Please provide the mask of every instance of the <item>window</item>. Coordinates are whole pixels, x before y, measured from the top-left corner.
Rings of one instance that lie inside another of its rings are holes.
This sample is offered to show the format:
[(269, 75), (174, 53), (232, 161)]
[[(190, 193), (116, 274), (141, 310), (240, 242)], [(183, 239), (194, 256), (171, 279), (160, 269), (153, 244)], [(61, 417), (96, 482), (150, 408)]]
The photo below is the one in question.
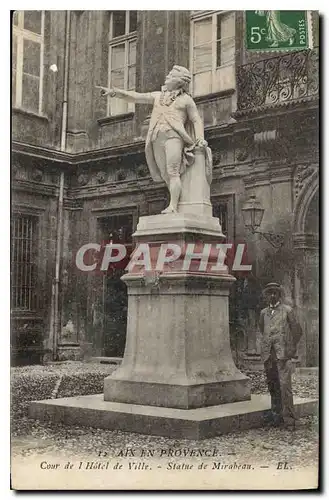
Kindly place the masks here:
[(11, 254), (12, 292), (12, 308), (15, 310), (20, 310), (31, 311), (36, 309), (36, 265), (35, 260), (36, 248), (35, 250), (36, 239), (37, 217), (28, 215), (14, 214), (12, 218), (12, 250)]
[(112, 215), (108, 217), (101, 217), (98, 219), (99, 235), (101, 239), (101, 249), (99, 255), (100, 263), (103, 257), (106, 245), (110, 243), (125, 245), (126, 250), (126, 254), (123, 259), (115, 263), (110, 264), (107, 270), (107, 274), (111, 276), (116, 273), (119, 273), (125, 269), (129, 262), (132, 251), (134, 246), (132, 238), (133, 230), (133, 220), (134, 218), (132, 214), (119, 214), (117, 215)]
[(12, 104), (14, 106), (38, 113), (42, 112), (43, 61), (44, 41), (44, 11), (15, 11), (13, 17), (12, 61)]
[[(136, 68), (136, 39), (137, 17), (137, 11), (114, 11), (111, 13), (110, 24), (109, 49), (109, 87), (116, 87), (128, 90), (135, 90)], [(116, 115), (134, 111), (134, 104), (126, 102), (120, 99), (108, 97), (107, 115)]]
[(221, 225), (223, 235), (227, 235), (228, 229), (228, 204), (224, 202), (221, 203), (217, 203), (213, 205), (213, 217), (214, 217), (218, 218)]
[(226, 236), (226, 243), (234, 243), (235, 239), (236, 232), (235, 199), (235, 195), (231, 193), (228, 194), (224, 194), (212, 196), (211, 200), (213, 208), (213, 216), (218, 218), (221, 225), (223, 234)]
[(113, 215), (109, 217), (103, 217), (99, 219), (101, 234), (105, 242), (112, 240), (116, 243), (120, 242), (121, 243), (127, 245), (132, 245), (133, 221), (133, 215)]
[(235, 87), (235, 71), (234, 67), (235, 59), (235, 12), (217, 12), (209, 14), (201, 11), (193, 11), (192, 15), (191, 38), (191, 66), (193, 74), (192, 91), (195, 96), (207, 94), (229, 89)]

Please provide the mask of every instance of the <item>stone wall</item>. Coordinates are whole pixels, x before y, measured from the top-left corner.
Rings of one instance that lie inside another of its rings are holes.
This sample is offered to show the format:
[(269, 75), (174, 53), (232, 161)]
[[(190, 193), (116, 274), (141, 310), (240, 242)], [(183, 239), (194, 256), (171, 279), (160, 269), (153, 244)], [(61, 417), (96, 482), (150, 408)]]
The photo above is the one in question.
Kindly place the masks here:
[(57, 196), (61, 163), (57, 164), (50, 160), (46, 160), (21, 154), (13, 154), (12, 161), (13, 180), (12, 187), (12, 213), (33, 216), (36, 220), (36, 247), (33, 257), (35, 268), (34, 274), (36, 289), (36, 307), (34, 311), (14, 310), (12, 316), (12, 341), (14, 358), (24, 359), (24, 353), (29, 353), (28, 358), (34, 359), (43, 353), (43, 349), (52, 349), (52, 316), (51, 312), (52, 294), (52, 286), (55, 269), (57, 218)]
[[(100, 220), (115, 215), (132, 215), (134, 230), (139, 216), (159, 213), (166, 203), (167, 191), (164, 183), (156, 186), (150, 178), (144, 155), (144, 141), (150, 107), (136, 106), (135, 112), (119, 117), (106, 117), (105, 100), (100, 98), (95, 85), (107, 85), (108, 37), (109, 12), (105, 11), (73, 11), (71, 19), (67, 152), (59, 152), (63, 90), (65, 11), (47, 11), (46, 22), (48, 27), (45, 45), (45, 93), (44, 116), (13, 110), (13, 127), (14, 152), (12, 165), (14, 209), (36, 213), (39, 218), (38, 282), (40, 301), (39, 313), (27, 317), (14, 313), (13, 330), (35, 329), (46, 347), (52, 348), (52, 288), (55, 266), (59, 181), (60, 171), (65, 171), (64, 224), (60, 278), (60, 315), (59, 342), (63, 345), (62, 354), (76, 351), (76, 345), (92, 346), (95, 354), (104, 355), (104, 276), (80, 273), (75, 266), (75, 254), (82, 244), (102, 239)], [(292, 232), (298, 233), (295, 220), (304, 191), (305, 179), (318, 169), (318, 140), (317, 103), (310, 101), (291, 109), (280, 107), (265, 109), (261, 116), (248, 115), (232, 120), (231, 116), (236, 109), (236, 91), (196, 99), (205, 127), (205, 135), (213, 151), (214, 167), (211, 195), (213, 203), (223, 201), (228, 204), (228, 241), (246, 241), (254, 273), (261, 286), (271, 279), (282, 281), (288, 298), (297, 305), (303, 322), (304, 310), (317, 290), (305, 288), (305, 276), (296, 276), (296, 262), (306, 263), (311, 277), (316, 275), (309, 256), (305, 255), (296, 260), (296, 248), (292, 243)], [(139, 91), (150, 91), (160, 88), (165, 75), (174, 62), (189, 66), (189, 12), (149, 11), (138, 13), (136, 86)], [(261, 230), (285, 233), (285, 246), (277, 251), (259, 235), (253, 235), (245, 229), (241, 215), (241, 207), (250, 194), (256, 194), (265, 209)], [(243, 16), (240, 11), (237, 15), (237, 63), (246, 62), (243, 55)], [(312, 346), (316, 345), (317, 327), (315, 320), (318, 307), (313, 299), (313, 323), (304, 324)], [(48, 72), (51, 63), (57, 63), (59, 73)], [(257, 331), (250, 343), (257, 349)]]

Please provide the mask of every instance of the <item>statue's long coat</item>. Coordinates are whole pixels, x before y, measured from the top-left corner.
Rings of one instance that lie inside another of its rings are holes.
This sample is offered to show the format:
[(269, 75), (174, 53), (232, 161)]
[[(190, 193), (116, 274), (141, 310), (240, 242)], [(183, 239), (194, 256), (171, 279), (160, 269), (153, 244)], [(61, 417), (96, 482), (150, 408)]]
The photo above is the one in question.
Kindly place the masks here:
[(145, 151), (146, 159), (152, 179), (156, 182), (160, 182), (163, 180), (160, 173), (160, 170), (155, 160), (153, 149), (153, 145), (151, 140), (154, 129), (160, 117), (163, 116), (171, 128), (176, 132), (177, 132), (184, 142), (184, 154), (182, 159), (181, 172), (182, 174), (187, 165), (191, 165), (194, 160), (194, 156), (192, 152), (187, 149), (191, 148), (194, 144), (195, 140), (193, 124), (187, 119), (185, 125), (182, 124), (180, 116), (178, 116), (177, 101), (183, 99), (190, 99), (190, 95), (184, 94), (178, 97), (168, 106), (161, 105), (160, 100), (161, 92), (156, 92), (155, 99), (148, 132), (146, 140)]

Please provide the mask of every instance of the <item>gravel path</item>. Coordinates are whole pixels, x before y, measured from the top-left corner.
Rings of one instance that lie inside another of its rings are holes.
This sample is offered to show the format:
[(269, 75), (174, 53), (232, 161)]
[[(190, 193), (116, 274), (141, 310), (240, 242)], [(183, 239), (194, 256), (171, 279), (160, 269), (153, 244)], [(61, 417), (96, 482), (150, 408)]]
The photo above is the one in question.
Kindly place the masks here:
[[(296, 432), (276, 428), (264, 429), (256, 429), (217, 437), (200, 441), (180, 440), (161, 437), (89, 428), (71, 427), (58, 424), (49, 424), (33, 420), (22, 416), (13, 426), (12, 435), (12, 455), (20, 457), (54, 455), (65, 458), (74, 456), (85, 457), (91, 460), (101, 457), (113, 458), (118, 456), (119, 450), (130, 448), (135, 448), (138, 457), (146, 449), (163, 450), (186, 448), (218, 449), (223, 460), (228, 459), (247, 463), (256, 459), (273, 465), (279, 461), (293, 462), (295, 467), (313, 466), (317, 464), (318, 444), (317, 417), (308, 417), (300, 419)], [(307, 375), (293, 374), (293, 386), (294, 394), (303, 397), (318, 397), (318, 389), (317, 374)], [(251, 373), (253, 393), (266, 393), (266, 386), (263, 373)], [(87, 368), (73, 363), (72, 365), (48, 367), (57, 373), (63, 371), (67, 374), (70, 369), (76, 372)], [(107, 365), (96, 365), (95, 372), (103, 371), (105, 376), (115, 368)], [(33, 367), (25, 367), (26, 374), (33, 371)], [(39, 367), (43, 371), (46, 367)]]
[(213, 449), (218, 449), (222, 458), (231, 459), (247, 463), (255, 460), (271, 464), (281, 461), (293, 462), (295, 467), (316, 465), (318, 452), (317, 421), (316, 417), (305, 417), (299, 421), (299, 428), (294, 432), (278, 428), (264, 429), (254, 429), (238, 433), (230, 434), (200, 441), (171, 439), (162, 437), (136, 434), (117, 431), (110, 431), (90, 428), (68, 427), (60, 425), (52, 426), (36, 421), (30, 424), (30, 434), (23, 438), (14, 438), (12, 444), (12, 455), (32, 456), (53, 455), (64, 457), (76, 456), (83, 457), (91, 461), (100, 457), (113, 458), (118, 456), (120, 450), (131, 448), (137, 450), (137, 456), (141, 455), (143, 449), (165, 450), (182, 448)]

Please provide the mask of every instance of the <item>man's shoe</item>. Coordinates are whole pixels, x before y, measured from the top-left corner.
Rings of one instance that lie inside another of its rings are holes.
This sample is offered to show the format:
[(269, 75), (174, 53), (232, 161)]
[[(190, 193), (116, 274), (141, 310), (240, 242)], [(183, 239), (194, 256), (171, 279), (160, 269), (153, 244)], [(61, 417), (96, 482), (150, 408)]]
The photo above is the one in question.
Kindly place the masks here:
[(282, 426), (284, 421), (283, 420), (282, 416), (276, 415), (273, 420), (273, 423), (274, 427), (280, 427)]
[(283, 422), (283, 418), (279, 415), (271, 413), (264, 417), (264, 421), (265, 427), (277, 427), (281, 426)]
[(295, 421), (291, 422), (292, 421), (285, 422), (283, 421), (281, 425), (281, 427), (287, 430), (291, 431), (295, 431), (296, 429), (296, 423)]

